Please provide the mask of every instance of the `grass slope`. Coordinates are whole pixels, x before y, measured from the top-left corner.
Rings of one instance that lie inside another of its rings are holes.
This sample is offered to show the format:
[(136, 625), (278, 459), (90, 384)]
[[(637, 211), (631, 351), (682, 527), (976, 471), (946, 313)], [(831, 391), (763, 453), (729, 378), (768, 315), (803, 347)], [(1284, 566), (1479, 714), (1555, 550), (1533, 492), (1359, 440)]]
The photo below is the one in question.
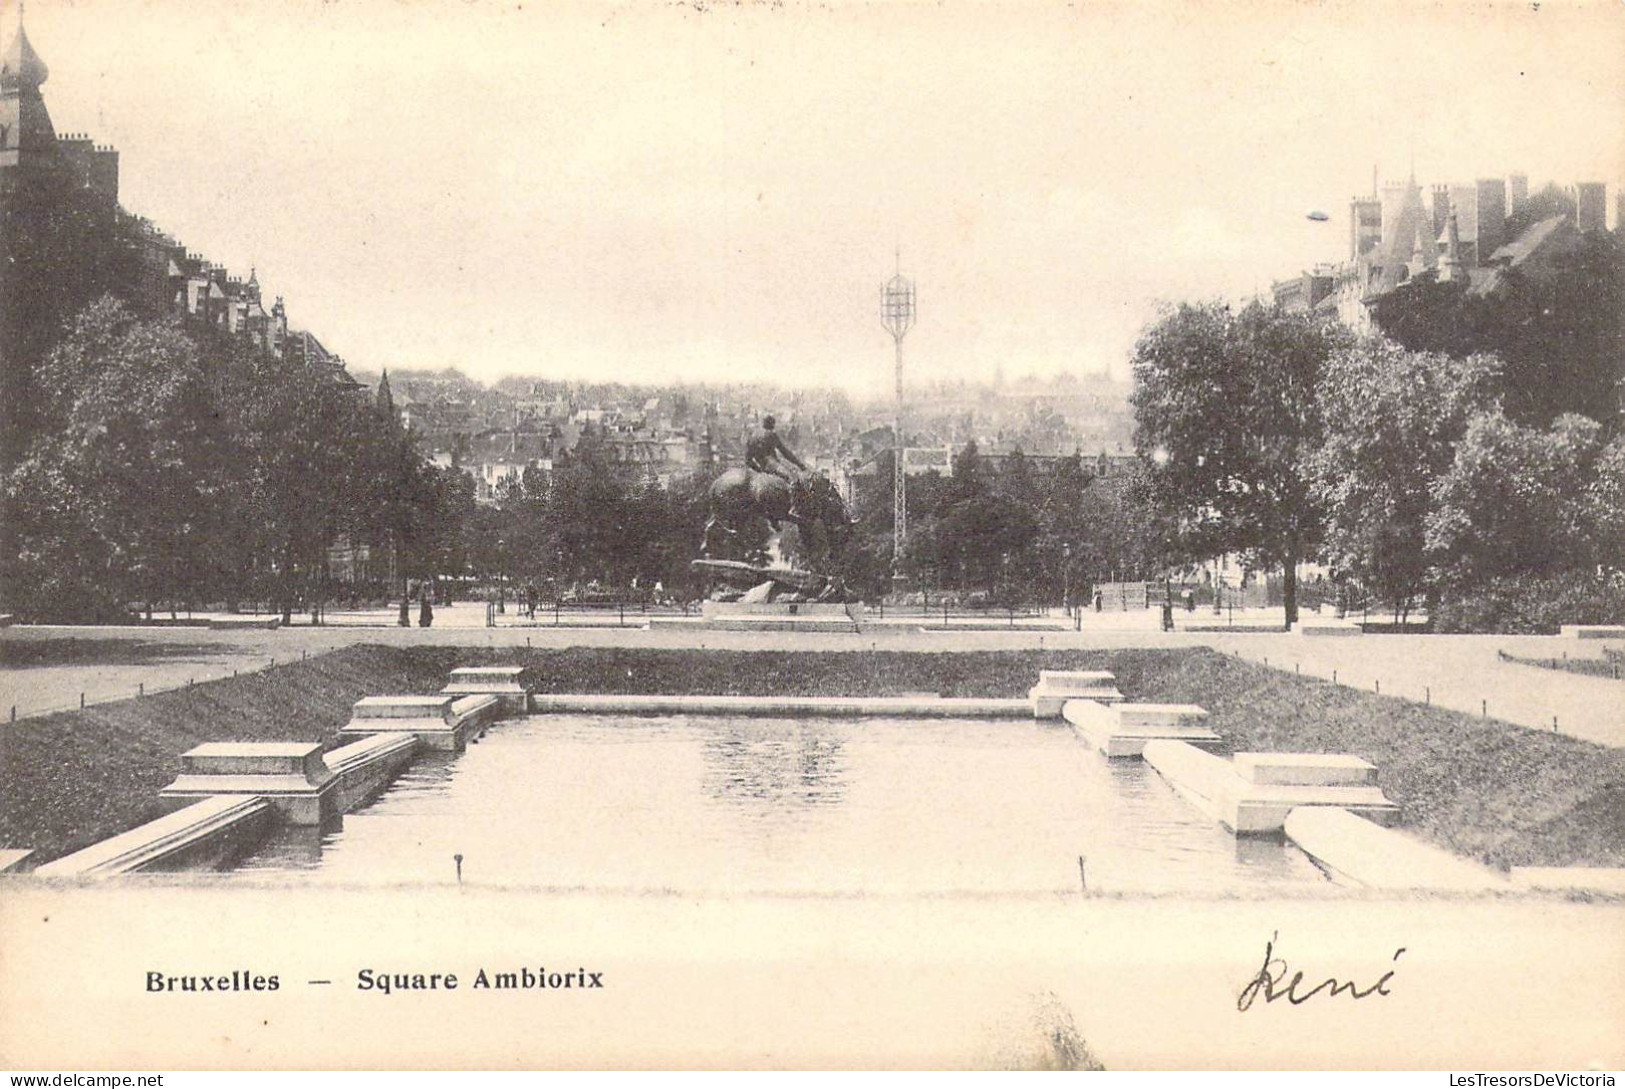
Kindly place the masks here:
[(51, 858), (160, 814), (156, 792), (176, 774), (179, 753), (204, 740), (330, 740), (348, 718), (350, 704), (362, 695), (437, 691), (453, 666), (485, 663), (526, 664), (538, 691), (699, 694), (1024, 696), (1042, 668), (1110, 668), (1123, 691), (1138, 701), (1200, 703), (1233, 750), (1348, 752), (1376, 763), (1386, 793), (1403, 807), (1406, 826), (1443, 846), (1494, 865), (1625, 865), (1625, 751), (1337, 686), (1229, 658), (1208, 650), (1031, 651), (939, 654), (902, 652), (801, 653), (575, 648), (564, 650), (354, 647), (285, 667), (162, 695), (25, 720), (0, 731), (0, 846), (30, 846)]
[(365, 695), (405, 691), (434, 691), (446, 682), (444, 671), (407, 651), (378, 647), (360, 647), (254, 673), (154, 695), (0, 724), (0, 845), (35, 848), (38, 862), (60, 856), (164, 814), (157, 792), (178, 774), (180, 754), (204, 741), (329, 741), (348, 720), (351, 703)]
[(1138, 675), (1130, 674), (1131, 663), (1114, 654), (1108, 667), (1118, 667), (1121, 690), (1148, 702), (1194, 702), (1210, 710), (1210, 723), (1235, 751), (1295, 751), (1351, 753), (1375, 763), (1384, 792), (1403, 807), (1404, 826), (1442, 846), (1503, 869), (1515, 865), (1625, 865), (1625, 750), (1344, 687), (1204, 651), (1133, 653)]

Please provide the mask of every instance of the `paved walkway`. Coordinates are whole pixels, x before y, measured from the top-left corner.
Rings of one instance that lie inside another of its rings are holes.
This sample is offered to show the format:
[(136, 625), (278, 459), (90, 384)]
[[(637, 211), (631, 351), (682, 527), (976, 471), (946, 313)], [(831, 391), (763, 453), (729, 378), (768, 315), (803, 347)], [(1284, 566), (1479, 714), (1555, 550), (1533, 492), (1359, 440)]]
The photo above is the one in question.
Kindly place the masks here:
[[(831, 651), (873, 649), (927, 651), (1209, 646), (1274, 668), (1305, 673), (1390, 696), (1426, 702), (1550, 732), (1555, 715), (1558, 731), (1609, 746), (1625, 747), (1625, 683), (1500, 661), (1497, 649), (1524, 657), (1601, 656), (1602, 642), (1527, 636), (1369, 635), (1351, 638), (1315, 638), (1281, 632), (1233, 631), (1159, 631), (1155, 611), (1085, 615), (1083, 629), (930, 631), (895, 615), (861, 633), (733, 632), (675, 628), (513, 626), (517, 618), (507, 613), (502, 626), (486, 629), (482, 604), (439, 609), (431, 629), (352, 624), (224, 631), (190, 628), (28, 626), (0, 629), (0, 640), (76, 639), (119, 643), (114, 661), (0, 670), (0, 716), (14, 705), (21, 716), (77, 706), (81, 692), (89, 703), (132, 697), (143, 684), (148, 692), (223, 677), (350, 645), (593, 646)], [(1238, 627), (1269, 625), (1276, 618), (1263, 611), (1235, 618)], [(1178, 624), (1212, 624), (1215, 618), (1201, 612), (1176, 616)]]
[(1601, 647), (1622, 644), (1536, 636), (1390, 635), (1333, 638), (1278, 635), (1214, 635), (1206, 638), (1216, 649), (1276, 668), (1308, 674), (1369, 691), (1482, 715), (1545, 731), (1553, 730), (1612, 747), (1625, 747), (1625, 682), (1499, 660), (1498, 650), (1524, 658), (1601, 657)]

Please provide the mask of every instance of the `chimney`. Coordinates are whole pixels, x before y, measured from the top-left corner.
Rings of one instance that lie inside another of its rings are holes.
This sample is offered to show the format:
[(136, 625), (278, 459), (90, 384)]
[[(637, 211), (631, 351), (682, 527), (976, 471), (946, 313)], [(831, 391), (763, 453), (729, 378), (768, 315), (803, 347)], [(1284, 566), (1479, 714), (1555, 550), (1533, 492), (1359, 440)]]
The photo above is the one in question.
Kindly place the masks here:
[(1581, 182), (1575, 186), (1576, 216), (1576, 227), (1582, 233), (1606, 230), (1606, 187), (1604, 182)]
[(1509, 215), (1517, 215), (1527, 203), (1528, 197), (1528, 178), (1523, 172), (1510, 174), (1508, 179)]
[(1455, 213), (1451, 212), (1447, 217), (1445, 232), (1445, 243), (1444, 252), (1440, 259), (1438, 279), (1442, 282), (1450, 282), (1462, 278), (1463, 270), (1458, 222)]
[(1495, 252), (1505, 241), (1506, 195), (1505, 182), (1501, 179), (1480, 179), (1476, 182), (1477, 196), (1477, 231), (1478, 239), (1476, 263), (1481, 266), (1490, 264)]

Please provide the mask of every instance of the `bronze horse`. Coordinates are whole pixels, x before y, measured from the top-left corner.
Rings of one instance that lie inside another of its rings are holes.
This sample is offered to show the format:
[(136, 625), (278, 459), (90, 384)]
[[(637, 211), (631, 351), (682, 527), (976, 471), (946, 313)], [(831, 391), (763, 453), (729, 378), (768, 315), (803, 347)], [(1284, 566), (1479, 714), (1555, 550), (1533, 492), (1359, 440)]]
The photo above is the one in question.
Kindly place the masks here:
[(845, 544), (855, 520), (851, 518), (834, 484), (820, 474), (810, 471), (800, 474), (794, 483), (778, 476), (737, 467), (726, 470), (715, 479), (709, 489), (709, 512), (701, 550), (704, 557), (717, 558), (717, 548), (723, 541), (738, 542), (745, 551), (745, 558), (755, 562), (766, 562), (763, 522), (775, 534), (780, 533), (786, 524), (797, 526), (804, 548), (820, 560)]

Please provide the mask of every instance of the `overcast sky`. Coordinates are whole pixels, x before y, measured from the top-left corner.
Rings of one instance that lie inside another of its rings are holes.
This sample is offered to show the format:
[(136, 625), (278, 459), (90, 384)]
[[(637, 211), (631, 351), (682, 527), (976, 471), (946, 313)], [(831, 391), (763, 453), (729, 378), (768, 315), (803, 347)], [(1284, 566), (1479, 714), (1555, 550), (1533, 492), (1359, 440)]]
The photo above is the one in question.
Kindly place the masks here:
[(1310, 262), (1344, 256), (1349, 197), (1411, 168), (1423, 184), (1526, 171), (1533, 181), (1607, 180), (1612, 198), (1625, 171), (1625, 4), (1005, 5), (758, 7), (411, 1), (28, 0), (29, 37), (52, 70), (45, 91), (58, 131), (84, 131), (122, 151), (122, 201), (200, 251), (286, 296), (290, 316), (360, 368), (457, 366), (486, 381), (510, 373), (631, 380), (764, 378), (880, 391), (889, 381), (891, 346), (877, 319), (878, 284), (892, 272), (894, 246), (919, 286), (920, 322), (905, 344), (912, 375), (955, 377), (1109, 369), (1123, 377), (1133, 340), (1160, 300), (1248, 294)]

